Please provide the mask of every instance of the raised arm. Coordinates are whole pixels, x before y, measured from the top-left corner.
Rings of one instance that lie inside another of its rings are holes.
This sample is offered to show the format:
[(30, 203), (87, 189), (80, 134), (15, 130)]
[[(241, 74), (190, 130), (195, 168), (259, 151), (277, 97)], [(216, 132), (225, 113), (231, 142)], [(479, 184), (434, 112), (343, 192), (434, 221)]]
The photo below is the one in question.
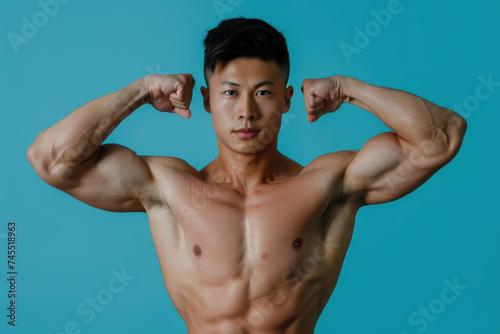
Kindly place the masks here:
[(364, 144), (360, 151), (353, 152), (344, 174), (344, 192), (358, 195), (363, 205), (387, 202), (400, 198), (417, 188), (454, 157), (460, 148), (466, 129), (466, 121), (453, 111), (436, 105), (420, 97), (403, 91), (375, 86), (353, 78), (335, 76), (328, 78), (304, 81), (303, 89), (309, 121), (315, 121), (326, 113), (335, 111), (345, 102), (356, 105), (375, 115), (393, 131), (377, 135)]
[(160, 200), (148, 159), (137, 156), (132, 150), (119, 145), (102, 143), (120, 122), (145, 103), (151, 103), (157, 110), (175, 113), (187, 118), (191, 115), (189, 109), (194, 81), (190, 74), (180, 75), (152, 75), (138, 80), (126, 87), (115, 92), (92, 101), (77, 109), (54, 125), (41, 132), (28, 150), (27, 157), (37, 173), (44, 181), (85, 203), (108, 211), (145, 211), (144, 202)]

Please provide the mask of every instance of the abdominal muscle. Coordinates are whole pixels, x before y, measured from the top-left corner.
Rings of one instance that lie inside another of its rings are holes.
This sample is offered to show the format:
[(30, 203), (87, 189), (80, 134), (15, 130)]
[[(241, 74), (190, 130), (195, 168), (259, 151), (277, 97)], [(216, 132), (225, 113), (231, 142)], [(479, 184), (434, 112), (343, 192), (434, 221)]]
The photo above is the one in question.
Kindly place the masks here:
[[(318, 235), (314, 233), (303, 240), (304, 248), (297, 252), (290, 249), (280, 253), (279, 245), (268, 253), (246, 251), (245, 242), (238, 241), (239, 247), (228, 242), (224, 243), (223, 250), (210, 251), (207, 246), (200, 245), (201, 255), (197, 256), (189, 239), (183, 238), (184, 233), (180, 232), (181, 239), (177, 252), (169, 252), (165, 246), (168, 242), (158, 240), (159, 235), (153, 234), (166, 287), (172, 302), (187, 325), (189, 334), (232, 333), (272, 333), (305, 334), (313, 333), (315, 325), (333, 290), (344, 258), (347, 245), (327, 250), (318, 241)], [(230, 248), (234, 250), (222, 260), (214, 257)]]
[[(321, 282), (309, 274), (298, 282), (290, 282), (282, 281), (270, 285), (254, 275), (248, 276), (242, 276), (226, 279), (218, 286), (207, 285), (200, 282), (184, 284), (180, 283), (182, 301), (179, 302), (184, 306), (183, 317), (188, 327), (189, 333), (299, 333), (312, 333), (322, 308), (320, 298), (322, 287)], [(257, 295), (251, 295), (252, 287), (262, 291)]]
[[(313, 333), (315, 325), (334, 288), (351, 238), (355, 211), (325, 204), (310, 187), (301, 187), (304, 191), (294, 196), (287, 188), (274, 188), (261, 193), (274, 196), (258, 196), (241, 199), (226, 190), (206, 192), (217, 195), (211, 197), (206, 206), (193, 205), (193, 198), (181, 196), (169, 201), (169, 207), (149, 208), (148, 213), (153, 239), (160, 263), (166, 287), (172, 302), (187, 325), (189, 334), (230, 333), (272, 333), (305, 334)], [(324, 215), (327, 206), (332, 215)], [(197, 189), (197, 193), (204, 193), (202, 189)], [(282, 201), (286, 194), (288, 201)]]

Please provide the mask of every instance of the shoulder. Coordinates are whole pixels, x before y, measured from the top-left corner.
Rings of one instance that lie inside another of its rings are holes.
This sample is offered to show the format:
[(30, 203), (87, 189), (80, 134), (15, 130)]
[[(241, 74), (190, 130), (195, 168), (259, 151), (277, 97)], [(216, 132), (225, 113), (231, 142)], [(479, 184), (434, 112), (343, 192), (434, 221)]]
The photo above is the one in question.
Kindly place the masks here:
[(139, 156), (145, 163), (148, 166), (153, 178), (152, 187), (146, 202), (149, 206), (168, 205), (172, 198), (182, 193), (186, 188), (186, 184), (195, 180), (202, 180), (202, 176), (197, 170), (184, 160), (178, 158), (165, 156)]
[(312, 184), (316, 184), (321, 189), (328, 195), (331, 201), (347, 200), (348, 198), (355, 199), (356, 196), (349, 191), (350, 188), (345, 177), (347, 168), (359, 151), (347, 151), (340, 151), (319, 156), (306, 166), (301, 173), (301, 175), (307, 175)]
[(315, 159), (310, 163), (303, 169), (302, 173), (315, 172), (333, 173), (336, 174), (341, 173), (343, 174), (347, 168), (349, 164), (354, 158), (359, 151), (345, 150), (332, 153), (325, 154), (320, 156)]
[(141, 156), (141, 158), (148, 166), (153, 174), (157, 176), (162, 175), (167, 177), (171, 174), (183, 174), (195, 176), (202, 176), (197, 170), (184, 160), (178, 158), (165, 156)]

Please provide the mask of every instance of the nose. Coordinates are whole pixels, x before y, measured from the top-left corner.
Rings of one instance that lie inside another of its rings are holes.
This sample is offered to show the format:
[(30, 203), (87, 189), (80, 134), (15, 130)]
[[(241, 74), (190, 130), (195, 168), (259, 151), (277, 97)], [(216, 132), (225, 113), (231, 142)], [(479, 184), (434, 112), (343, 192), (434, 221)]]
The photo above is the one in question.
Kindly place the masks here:
[(242, 96), (238, 104), (238, 112), (237, 116), (239, 120), (255, 120), (257, 117), (257, 106), (253, 98), (247, 94), (243, 95)]

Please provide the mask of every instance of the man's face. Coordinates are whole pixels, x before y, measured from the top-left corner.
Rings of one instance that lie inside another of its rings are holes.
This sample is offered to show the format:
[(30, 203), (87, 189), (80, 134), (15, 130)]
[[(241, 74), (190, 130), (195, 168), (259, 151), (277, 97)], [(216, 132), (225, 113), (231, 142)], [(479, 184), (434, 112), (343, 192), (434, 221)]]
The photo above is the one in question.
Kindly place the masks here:
[(212, 116), (213, 126), (219, 142), (235, 152), (244, 153), (255, 153), (261, 151), (270, 145), (277, 143), (277, 137), (281, 124), (282, 115), (290, 109), (290, 100), (293, 93), (293, 87), (285, 88), (285, 84), (279, 73), (277, 64), (273, 62), (267, 62), (257, 59), (238, 58), (225, 64), (217, 63), (215, 70), (209, 79), (209, 89), (202, 87), (205, 108)]

